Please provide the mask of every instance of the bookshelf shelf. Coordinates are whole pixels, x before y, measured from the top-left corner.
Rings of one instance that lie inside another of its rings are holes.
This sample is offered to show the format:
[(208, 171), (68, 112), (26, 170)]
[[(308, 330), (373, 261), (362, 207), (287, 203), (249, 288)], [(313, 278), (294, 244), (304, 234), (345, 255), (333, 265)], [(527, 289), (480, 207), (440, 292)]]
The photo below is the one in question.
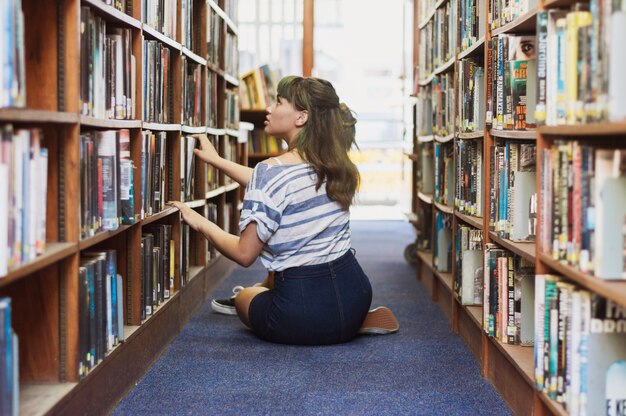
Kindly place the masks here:
[(205, 66), (207, 65), (207, 61), (203, 58), (184, 46), (181, 47), (182, 51), (183, 55), (184, 55), (195, 62), (201, 65)]
[(236, 25), (235, 24), (230, 18), (218, 5), (214, 0), (206, 0), (207, 4), (223, 19), (231, 31), (232, 32), (236, 35), (238, 34), (238, 30)]
[(537, 136), (537, 130), (525, 130), (523, 131), (490, 129), (490, 134), (495, 137), (510, 139), (519, 140), (536, 140)]
[(211, 71), (223, 77), (224, 75), (224, 71), (221, 69), (216, 64), (207, 61), (206, 67)]
[(435, 79), (436, 75), (433, 73), (427, 77), (421, 80), (419, 80), (419, 85), (421, 86), (425, 86), (429, 84)]
[(239, 183), (234, 182), (225, 186), (225, 192), (230, 192), (238, 189), (239, 187)]
[(568, 278), (576, 283), (621, 305), (626, 307), (626, 281), (611, 281), (598, 278), (588, 274), (583, 273), (579, 270), (573, 267), (555, 260), (546, 254), (540, 253), (539, 256), (540, 261), (549, 268)]
[(89, 5), (91, 9), (96, 11), (107, 20), (118, 25), (122, 25), (138, 29), (142, 29), (142, 23), (138, 20), (107, 4), (100, 0), (80, 0), (85, 4)]
[(13, 270), (10, 270), (7, 275), (0, 277), (0, 287), (5, 286), (19, 279), (41, 270), (68, 257), (77, 252), (77, 243), (61, 242), (59, 243), (47, 243), (46, 250), (32, 261), (26, 262)]
[(137, 128), (141, 128), (143, 123), (139, 120), (129, 120), (107, 119), (102, 119), (84, 115), (80, 115), (79, 118), (82, 128), (82, 126), (98, 128), (116, 129), (127, 128), (125, 129)]
[(516, 242), (497, 236), (495, 232), (489, 231), (489, 236), (492, 242), (494, 242), (512, 252), (530, 261), (535, 262), (535, 257), (536, 250), (534, 242)]
[(484, 48), (485, 38), (483, 35), (479, 40), (469, 47), (462, 51), (457, 55), (457, 60), (459, 60), (470, 57), (475, 56), (479, 56), (484, 54)]
[(437, 135), (434, 136), (434, 140), (440, 143), (446, 143), (451, 142), (454, 138), (454, 133), (443, 136)]
[(220, 136), (225, 134), (225, 133), (224, 129), (222, 129), (211, 127), (207, 127), (206, 129), (206, 133), (212, 135)]
[(207, 202), (203, 199), (198, 199), (200, 200), (186, 201), (184, 204), (190, 208), (198, 208), (204, 206), (206, 203)]
[(555, 126), (540, 126), (538, 130), (542, 135), (549, 136), (601, 136), (624, 135), (626, 134), (626, 122), (618, 122), (610, 123), (596, 123), (577, 125)]
[(479, 217), (472, 216), (467, 214), (464, 214), (458, 211), (455, 211), (455, 216), (465, 223), (477, 229), (483, 229), (483, 218)]
[(225, 129), (225, 134), (226, 134), (232, 137), (237, 137), (239, 136), (239, 132), (237, 130), (229, 129)]
[(182, 132), (188, 134), (201, 134), (206, 133), (207, 130), (205, 126), (192, 126), (182, 125), (181, 128)]
[(205, 199), (212, 199), (225, 193), (225, 187), (223, 186), (218, 187), (218, 188), (208, 191), (205, 196)]
[(238, 80), (234, 77), (228, 74), (224, 74), (223, 76), (227, 83), (234, 87), (238, 87), (239, 85), (239, 80)]
[(93, 236), (84, 239), (79, 241), (78, 246), (79, 250), (84, 250), (91, 247), (96, 245), (111, 238), (112, 237), (123, 233), (132, 226), (130, 225), (121, 225), (118, 229), (111, 231), (103, 231), (99, 232)]
[(520, 33), (531, 32), (535, 32), (536, 28), (536, 20), (539, 9), (538, 7), (535, 7), (526, 13), (515, 20), (499, 28), (493, 30), (491, 34), (492, 37), (496, 36), (500, 34)]
[(474, 306), (470, 305), (468, 306), (464, 306), (464, 307), (468, 314), (472, 319), (472, 320), (481, 331), (482, 331), (483, 319), (483, 310), (482, 306)]
[(551, 413), (556, 416), (566, 416), (570, 414), (564, 409), (562, 405), (558, 403), (551, 399), (546, 393), (542, 392), (537, 392), (540, 399), (548, 408)]
[(523, 377), (524, 381), (534, 388), (535, 383), (534, 380), (534, 351), (532, 347), (526, 346), (507, 344), (503, 343), (492, 337), (489, 337), (490, 342), (498, 348), (502, 353), (518, 371)]
[(426, 251), (420, 250), (418, 248), (417, 252), (418, 258), (425, 264), (429, 266), (430, 270), (433, 270), (432, 266), (433, 262), (433, 253), (429, 251)]
[(142, 129), (148, 130), (161, 131), (180, 132), (182, 127), (180, 124), (167, 124), (147, 122), (143, 122), (142, 125)]
[(426, 143), (434, 141), (434, 137), (433, 135), (430, 135), (426, 136), (418, 136), (417, 140), (421, 143)]
[(466, 140), (471, 139), (484, 138), (485, 133), (483, 132), (485, 131), (475, 131), (477, 132), (472, 132), (458, 133), (459, 140), (460, 139)]
[(55, 124), (72, 124), (77, 123), (79, 119), (76, 113), (50, 111), (30, 109), (9, 108), (0, 109), (0, 121), (3, 122), (19, 123), (38, 124), (46, 123)]
[(418, 192), (418, 198), (424, 202), (428, 204), (432, 204), (433, 202), (433, 198), (432, 194), (425, 194), (421, 192)]
[(144, 23), (142, 26), (143, 33), (148, 35), (152, 38), (159, 41), (173, 49), (180, 52), (182, 47), (180, 43), (174, 40), (169, 37), (164, 35), (155, 29)]
[(449, 291), (453, 294), (453, 274), (451, 273), (443, 272), (439, 272), (435, 270), (435, 274)]
[(65, 396), (69, 394), (79, 383), (73, 382), (67, 382), (65, 383), (47, 383), (43, 384), (35, 383), (25, 383), (20, 386), (20, 398), (21, 398), (19, 415), (41, 415), (48, 414), (53, 407)]
[(449, 71), (454, 68), (454, 66), (456, 58), (454, 56), (434, 70), (433, 74), (435, 75), (439, 75)]
[(167, 216), (171, 215), (177, 211), (179, 209), (171, 207), (173, 208), (167, 208), (159, 212), (152, 215), (141, 220), (141, 225), (144, 226), (155, 222), (167, 217)]
[(453, 214), (454, 212), (454, 208), (450, 206), (441, 203), (435, 202), (434, 201), (434, 206), (440, 211), (447, 214)]

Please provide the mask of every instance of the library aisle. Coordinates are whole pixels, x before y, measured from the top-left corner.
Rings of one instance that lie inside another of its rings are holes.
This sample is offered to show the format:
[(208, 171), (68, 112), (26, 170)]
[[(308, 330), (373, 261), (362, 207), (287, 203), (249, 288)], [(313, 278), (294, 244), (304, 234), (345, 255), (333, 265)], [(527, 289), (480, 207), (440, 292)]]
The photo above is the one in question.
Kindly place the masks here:
[[(476, 362), (459, 337), (451, 332), (449, 322), (427, 292), (415, 279), (415, 269), (403, 259), (403, 248), (416, 237), (408, 221), (352, 221), (353, 245), (364, 269), (371, 279), (374, 291), (373, 306), (388, 305), (395, 311), (400, 323), (400, 331), (394, 335), (361, 337), (348, 344), (319, 347), (286, 346), (266, 343), (256, 338), (234, 317), (213, 313), (208, 300), (141, 380), (114, 411), (114, 415), (192, 414), (376, 414), (510, 414), (510, 410), (486, 379), (482, 378)], [(264, 277), (264, 269), (257, 263), (248, 269), (238, 267), (221, 283), (214, 295), (227, 296), (234, 285), (251, 285)]]

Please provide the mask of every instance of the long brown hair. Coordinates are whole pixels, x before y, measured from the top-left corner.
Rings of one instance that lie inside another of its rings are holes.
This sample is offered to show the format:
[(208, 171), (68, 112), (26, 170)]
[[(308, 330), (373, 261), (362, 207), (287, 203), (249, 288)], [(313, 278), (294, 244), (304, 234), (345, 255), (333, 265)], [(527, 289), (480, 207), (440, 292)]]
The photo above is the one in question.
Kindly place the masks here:
[(278, 95), (288, 100), (298, 111), (307, 111), (308, 120), (296, 138), (290, 145), (290, 150), (296, 148), (301, 157), (307, 161), (314, 169), (318, 177), (317, 190), (326, 179), (326, 189), (328, 196), (345, 210), (349, 209), (359, 184), (360, 176), (356, 165), (350, 160), (348, 153), (352, 145), (356, 145), (355, 136), (355, 130), (356, 119), (350, 110), (344, 103), (340, 103), (336, 91), (330, 82), (319, 78), (309, 77), (288, 76), (281, 79), (277, 87)]

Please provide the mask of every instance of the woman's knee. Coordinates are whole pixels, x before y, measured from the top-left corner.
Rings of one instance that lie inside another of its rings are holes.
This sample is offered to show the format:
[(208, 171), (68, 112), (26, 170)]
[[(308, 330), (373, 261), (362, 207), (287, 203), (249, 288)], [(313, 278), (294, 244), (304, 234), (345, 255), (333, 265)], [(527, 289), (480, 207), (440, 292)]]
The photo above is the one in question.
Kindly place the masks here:
[(250, 327), (249, 316), (249, 308), (251, 303), (255, 296), (270, 289), (260, 286), (251, 287), (245, 288), (239, 292), (235, 298), (235, 307), (238, 315), (240, 319), (246, 326)]

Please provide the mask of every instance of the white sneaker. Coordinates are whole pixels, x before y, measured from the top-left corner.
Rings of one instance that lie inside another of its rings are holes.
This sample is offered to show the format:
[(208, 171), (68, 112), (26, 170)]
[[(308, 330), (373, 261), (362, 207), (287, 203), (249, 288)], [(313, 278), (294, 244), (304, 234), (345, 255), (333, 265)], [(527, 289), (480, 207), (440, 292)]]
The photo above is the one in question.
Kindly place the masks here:
[(236, 296), (244, 287), (239, 285), (232, 288), (233, 294), (230, 298), (218, 299), (213, 299), (211, 302), (211, 307), (215, 312), (227, 315), (237, 315), (234, 301)]

